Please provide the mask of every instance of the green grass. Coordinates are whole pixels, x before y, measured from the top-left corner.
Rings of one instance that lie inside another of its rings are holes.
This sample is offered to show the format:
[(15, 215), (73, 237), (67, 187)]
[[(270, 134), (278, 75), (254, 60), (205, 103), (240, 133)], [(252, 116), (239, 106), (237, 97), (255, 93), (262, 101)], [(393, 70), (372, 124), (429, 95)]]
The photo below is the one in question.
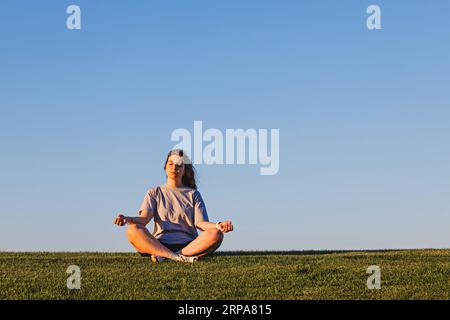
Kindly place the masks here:
[[(325, 252), (223, 252), (202, 260), (193, 265), (177, 263), (169, 261), (153, 265), (147, 258), (131, 253), (0, 253), (0, 299), (449, 299), (450, 277), (450, 250), (405, 250), (383, 251)], [(68, 290), (66, 286), (67, 277), (66, 270), (69, 265), (78, 265), (81, 269), (81, 290)], [(381, 269), (381, 290), (369, 290), (366, 285), (367, 277), (366, 270), (369, 265), (378, 265)]]

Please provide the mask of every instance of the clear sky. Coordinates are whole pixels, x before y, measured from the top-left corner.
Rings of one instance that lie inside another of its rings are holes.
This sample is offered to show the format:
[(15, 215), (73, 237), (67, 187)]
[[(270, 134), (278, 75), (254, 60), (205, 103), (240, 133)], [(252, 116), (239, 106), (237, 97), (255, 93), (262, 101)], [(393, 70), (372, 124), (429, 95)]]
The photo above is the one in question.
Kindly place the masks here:
[[(221, 250), (356, 249), (450, 247), (450, 2), (446, 0), (424, 1), (139, 1), (1, 1), (0, 5), (0, 251), (132, 251), (125, 238), (125, 229), (112, 225), (117, 212), (135, 215), (148, 188), (165, 183), (163, 168), (166, 153), (176, 144), (169, 137), (176, 128), (193, 129), (193, 120), (201, 120), (205, 128), (227, 129), (276, 128), (280, 130), (280, 167), (277, 175), (261, 176), (258, 165), (198, 165), (199, 187), (212, 221), (231, 219), (236, 231), (227, 235)], [(81, 6), (81, 30), (66, 29), (66, 8), (72, 3)], [(367, 30), (367, 6), (377, 3), (381, 9), (382, 30)]]

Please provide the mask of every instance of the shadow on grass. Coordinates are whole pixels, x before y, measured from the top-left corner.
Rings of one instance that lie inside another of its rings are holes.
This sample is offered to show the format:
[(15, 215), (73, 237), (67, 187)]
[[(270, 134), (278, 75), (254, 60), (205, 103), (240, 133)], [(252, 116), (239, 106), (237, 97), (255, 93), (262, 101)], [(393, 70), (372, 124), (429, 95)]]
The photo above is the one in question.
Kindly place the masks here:
[(281, 255), (285, 256), (294, 255), (325, 255), (330, 254), (353, 253), (380, 253), (406, 251), (410, 251), (415, 249), (378, 249), (376, 250), (308, 250), (300, 251), (296, 250), (284, 251), (219, 251), (212, 254), (211, 256), (249, 256), (254, 255), (258, 256)]

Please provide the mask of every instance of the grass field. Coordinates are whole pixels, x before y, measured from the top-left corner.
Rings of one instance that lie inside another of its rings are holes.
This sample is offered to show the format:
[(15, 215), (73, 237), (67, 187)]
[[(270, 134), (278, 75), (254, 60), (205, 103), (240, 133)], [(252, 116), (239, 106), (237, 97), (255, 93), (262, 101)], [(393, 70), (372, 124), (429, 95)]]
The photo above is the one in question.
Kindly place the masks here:
[[(450, 250), (440, 250), (354, 251), (350, 252), (313, 251), (309, 252), (220, 252), (191, 265), (168, 261), (153, 265), (149, 259), (130, 253), (0, 253), (0, 299), (449, 299), (450, 285)], [(69, 265), (78, 265), (81, 269), (81, 290), (68, 290), (66, 284), (68, 275), (65, 271)], [(381, 289), (369, 290), (366, 285), (369, 274), (365, 274), (369, 265), (378, 265), (381, 269)]]

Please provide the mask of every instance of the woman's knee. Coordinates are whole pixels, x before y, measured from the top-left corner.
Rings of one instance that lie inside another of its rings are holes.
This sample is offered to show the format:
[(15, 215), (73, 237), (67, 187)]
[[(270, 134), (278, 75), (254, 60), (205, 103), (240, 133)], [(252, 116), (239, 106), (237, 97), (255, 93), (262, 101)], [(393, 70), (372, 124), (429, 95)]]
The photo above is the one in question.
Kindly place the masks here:
[(209, 236), (212, 241), (217, 242), (222, 242), (224, 235), (222, 234), (224, 233), (219, 230), (214, 228), (215, 229), (208, 229), (207, 231)]
[(128, 239), (132, 239), (136, 234), (138, 232), (139, 228), (136, 224), (130, 224), (127, 229), (126, 232)]

